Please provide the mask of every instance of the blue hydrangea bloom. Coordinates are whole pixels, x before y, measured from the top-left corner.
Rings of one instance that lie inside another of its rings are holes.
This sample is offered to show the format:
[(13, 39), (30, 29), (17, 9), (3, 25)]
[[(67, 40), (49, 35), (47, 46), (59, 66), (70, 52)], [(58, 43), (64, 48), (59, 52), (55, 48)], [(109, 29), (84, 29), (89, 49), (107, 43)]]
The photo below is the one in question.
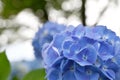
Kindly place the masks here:
[(120, 72), (118, 71), (120, 68), (120, 38), (112, 31), (108, 29), (104, 26), (87, 27), (81, 26), (83, 25), (79, 25), (76, 27), (72, 27), (74, 26), (67, 27), (67, 29), (65, 31), (55, 35), (51, 43), (44, 45), (42, 52), (43, 60), (44, 62), (47, 75), (47, 77), (46, 75), (47, 80), (113, 80), (118, 79), (118, 76), (117, 76)]
[(36, 58), (40, 59), (39, 58), (41, 59), (42, 58), (41, 53), (42, 48), (43, 44), (48, 43), (50, 43), (53, 39), (53, 35), (55, 35), (55, 34), (60, 32), (64, 30), (66, 27), (63, 25), (52, 22), (48, 22), (44, 24), (43, 27), (38, 30), (34, 38), (32, 43), (35, 53)]
[(25, 75), (26, 74), (30, 71), (36, 69), (38, 69), (44, 67), (40, 64), (43, 64), (39, 62), (41, 61), (37, 59), (36, 60), (30, 61), (22, 61), (12, 62), (11, 65), (11, 72), (10, 76), (8, 80), (15, 80), (12, 78), (16, 77), (20, 79), (21, 80), (22, 80), (22, 79)]

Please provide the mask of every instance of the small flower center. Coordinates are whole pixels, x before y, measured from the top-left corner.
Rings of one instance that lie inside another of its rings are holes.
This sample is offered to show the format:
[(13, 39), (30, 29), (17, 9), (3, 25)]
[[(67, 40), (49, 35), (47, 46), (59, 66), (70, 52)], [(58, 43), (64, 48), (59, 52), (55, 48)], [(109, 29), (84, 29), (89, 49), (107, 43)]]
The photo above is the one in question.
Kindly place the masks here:
[(98, 80), (102, 80), (102, 78), (100, 76)]
[(94, 65), (98, 67), (101, 65), (98, 59), (97, 59)]
[(105, 36), (101, 37), (102, 40), (105, 40), (109, 37), (107, 36), (103, 35)]
[(86, 73), (87, 75), (91, 75), (92, 73), (92, 71), (91, 70), (87, 70)]
[(105, 65), (101, 68), (104, 70), (108, 69), (107, 68), (107, 66)]
[(112, 40), (111, 40), (108, 42), (112, 45), (114, 45), (114, 41)]
[(46, 29), (43, 34), (45, 37), (48, 33), (48, 31)]
[(70, 68), (70, 71), (74, 71), (74, 67), (72, 65)]
[(111, 60), (112, 62), (116, 62), (115, 58), (112, 58)]
[(87, 60), (87, 56), (85, 55), (83, 55), (82, 59), (86, 61)]

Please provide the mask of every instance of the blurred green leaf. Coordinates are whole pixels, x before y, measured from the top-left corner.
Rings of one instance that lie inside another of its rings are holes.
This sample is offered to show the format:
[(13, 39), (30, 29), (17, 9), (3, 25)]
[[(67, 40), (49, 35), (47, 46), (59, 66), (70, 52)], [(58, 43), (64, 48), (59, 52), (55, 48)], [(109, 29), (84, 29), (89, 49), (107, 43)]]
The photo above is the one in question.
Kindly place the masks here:
[(42, 11), (45, 7), (46, 1), (44, 0), (1, 0), (3, 3), (3, 10), (1, 14), (4, 18), (7, 18), (11, 15), (15, 15), (21, 11), (22, 10), (26, 8), (29, 8), (33, 10), (34, 12), (38, 10), (38, 9), (42, 9)]
[(1, 54), (0, 52), (0, 80), (8, 80), (8, 76), (9, 76), (11, 68), (10, 70), (10, 64), (5, 53), (6, 52), (2, 52)]
[(54, 8), (59, 9), (61, 9), (61, 4), (57, 1), (59, 0), (51, 0), (51, 2), (54, 7)]
[(12, 79), (13, 80), (21, 80), (18, 78), (19, 77), (15, 75)]
[(64, 0), (45, 0), (49, 3), (53, 5), (52, 6), (56, 9), (61, 9), (61, 4), (62, 4)]
[(45, 77), (46, 73), (45, 75), (45, 69), (38, 69), (30, 71), (28, 74), (27, 73), (23, 79), (24, 80), (46, 80)]

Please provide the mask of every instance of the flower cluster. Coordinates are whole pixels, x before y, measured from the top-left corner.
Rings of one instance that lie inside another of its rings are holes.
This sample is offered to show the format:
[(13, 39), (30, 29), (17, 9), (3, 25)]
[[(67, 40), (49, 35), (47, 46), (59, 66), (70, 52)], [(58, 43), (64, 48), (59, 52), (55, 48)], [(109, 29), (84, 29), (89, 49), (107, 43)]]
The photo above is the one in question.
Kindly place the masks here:
[(118, 73), (120, 62), (120, 38), (112, 31), (108, 29), (104, 26), (84, 27), (86, 26), (78, 25), (79, 26), (75, 27), (70, 26), (64, 31), (60, 33), (55, 35), (51, 43), (44, 45), (43, 49), (42, 50), (42, 54), (46, 70), (47, 76), (46, 75), (47, 80), (115, 80)]
[(14, 77), (16, 77), (20, 79), (21, 80), (22, 80), (22, 79), (25, 75), (27, 73), (32, 70), (44, 67), (41, 65), (42, 63), (41, 64), (39, 60), (34, 60), (32, 61), (22, 61), (12, 62), (11, 65), (11, 70), (10, 79), (7, 80), (14, 80)]
[(35, 53), (36, 58), (41, 59), (42, 58), (41, 54), (42, 46), (46, 43), (50, 43), (53, 39), (53, 35), (55, 35), (55, 34), (60, 32), (64, 30), (66, 27), (63, 25), (51, 22), (47, 22), (47, 23), (43, 25), (43, 27), (38, 30), (34, 38), (32, 43)]

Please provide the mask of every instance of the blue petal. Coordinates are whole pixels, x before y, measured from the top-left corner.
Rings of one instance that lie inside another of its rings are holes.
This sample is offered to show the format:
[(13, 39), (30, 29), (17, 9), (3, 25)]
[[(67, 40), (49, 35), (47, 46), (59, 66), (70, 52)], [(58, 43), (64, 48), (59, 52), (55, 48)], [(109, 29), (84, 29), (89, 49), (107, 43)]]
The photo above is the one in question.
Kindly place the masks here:
[(77, 54), (80, 50), (85, 48), (86, 46), (90, 44), (91, 45), (92, 45), (96, 42), (95, 41), (86, 37), (83, 37), (76, 42), (70, 47), (70, 53), (73, 54)]
[(76, 54), (79, 53), (79, 52), (81, 48), (81, 47), (80, 43), (73, 43), (75, 44), (71, 45), (70, 50), (71, 55), (72, 54)]
[(111, 39), (115, 37), (116, 36), (115, 32), (112, 31), (108, 29), (107, 28), (104, 32), (104, 33), (106, 37), (106, 39)]
[(112, 57), (112, 61), (119, 65), (120, 65), (120, 42), (116, 42), (115, 47), (115, 53), (113, 59)]
[(81, 73), (85, 73), (85, 67), (81, 66), (80, 65), (76, 63), (74, 66), (75, 66), (76, 71), (79, 71)]
[(77, 80), (75, 76), (73, 71), (68, 71), (64, 73), (63, 78), (62, 80)]
[(65, 40), (62, 47), (63, 49), (67, 49), (68, 50), (73, 43), (73, 40), (72, 39), (68, 39), (66, 40)]
[(75, 66), (73, 61), (66, 59), (68, 60), (63, 60), (61, 63), (60, 68), (62, 71), (63, 72), (69, 71), (67, 70), (74, 71), (75, 70)]
[(61, 64), (61, 63), (64, 59), (64, 57), (60, 57), (62, 56), (58, 57), (53, 63), (50, 64), (53, 65), (49, 67), (54, 67), (59, 68)]
[(76, 63), (77, 63), (81, 66), (93, 65), (89, 62), (87, 61), (76, 61)]
[(98, 40), (100, 40), (103, 35), (103, 33), (106, 28), (105, 26), (97, 26), (93, 27), (86, 27), (85, 30), (85, 36), (86, 36), (93, 39)]
[(114, 62), (118, 65), (120, 66), (120, 54), (115, 55), (112, 59), (113, 61)]
[(58, 58), (60, 54), (56, 48), (52, 46), (48, 46), (50, 47), (48, 48), (42, 53), (45, 64), (47, 64), (47, 66), (49, 66)]
[(45, 29), (42, 31), (47, 30), (51, 35), (55, 35), (55, 34), (60, 32), (64, 30), (65, 30), (66, 26), (65, 28), (65, 25), (59, 24), (52, 22), (47, 22), (47, 23), (43, 25), (43, 29)]
[(95, 42), (93, 45), (96, 49), (96, 51), (98, 51), (100, 47), (100, 43), (99, 42)]
[(69, 59), (71, 59), (74, 55), (72, 52), (71, 54), (69, 50), (64, 50), (63, 53), (64, 57), (65, 57)]
[(62, 77), (59, 70), (54, 68), (50, 69), (49, 69), (47, 73), (47, 76), (46, 76), (48, 80), (58, 80), (59, 79), (60, 80), (61, 76)]
[[(97, 53), (94, 47), (92, 46), (87, 46), (87, 47), (78, 53), (75, 57), (76, 60), (75, 61), (79, 64), (83, 66), (87, 65), (91, 65), (96, 62), (97, 57)], [(84, 59), (84, 55), (86, 58), (87, 59)]]
[(42, 48), (42, 53), (44, 53), (44, 51), (48, 48), (50, 44), (49, 43), (45, 43)]
[(85, 74), (78, 71), (75, 71), (74, 75), (75, 75), (76, 80), (88, 80), (86, 75)]
[(116, 41), (114, 48), (115, 46), (115, 55), (120, 54), (120, 40), (118, 41)]
[(99, 52), (98, 53), (100, 54), (98, 54), (102, 60), (107, 60), (113, 57), (113, 48), (114, 50), (113, 46), (110, 45), (106, 43), (102, 42), (100, 45)]
[(116, 74), (115, 80), (120, 80), (120, 69), (118, 69), (118, 72)]
[(103, 60), (98, 56), (97, 55), (97, 59), (95, 63), (95, 67), (99, 68), (103, 63)]
[(53, 22), (47, 22), (40, 28), (39, 29), (36, 33), (32, 43), (35, 53), (35, 56), (38, 60), (39, 58), (42, 59), (42, 54), (41, 56), (42, 51), (41, 53), (42, 47), (45, 43), (49, 43), (53, 40), (53, 36), (56, 34), (61, 32), (65, 30), (66, 28), (64, 25), (55, 23)]
[(78, 25), (73, 31), (73, 35), (79, 38), (82, 38), (80, 37), (84, 36), (85, 32), (85, 30), (84, 26), (80, 25)]
[(75, 27), (71, 25), (69, 25), (66, 29), (65, 31), (68, 32), (72, 33)]
[(53, 42), (53, 46), (54, 46), (60, 51), (62, 47), (62, 44), (64, 40), (66, 37), (63, 33), (63, 36), (62, 34), (58, 34), (54, 37)]
[(107, 60), (105, 63), (105, 64), (107, 67), (115, 72), (117, 72), (119, 68), (119, 67), (116, 63), (111, 60)]
[(90, 77), (90, 79), (88, 80), (98, 80), (99, 78), (99, 74), (97, 73), (93, 73)]
[[(88, 73), (86, 72), (91, 68), (87, 67), (88, 68), (83, 67), (85, 68), (83, 73), (83, 70), (82, 72), (78, 70), (75, 71), (75, 76), (77, 80), (98, 80), (99, 76), (99, 74), (94, 72), (91, 70), (90, 71), (92, 72)], [(80, 67), (79, 67), (79, 68), (83, 69)]]
[(105, 76), (111, 80), (114, 80), (115, 78), (115, 72), (109, 69), (108, 69), (104, 71), (102, 71)]

